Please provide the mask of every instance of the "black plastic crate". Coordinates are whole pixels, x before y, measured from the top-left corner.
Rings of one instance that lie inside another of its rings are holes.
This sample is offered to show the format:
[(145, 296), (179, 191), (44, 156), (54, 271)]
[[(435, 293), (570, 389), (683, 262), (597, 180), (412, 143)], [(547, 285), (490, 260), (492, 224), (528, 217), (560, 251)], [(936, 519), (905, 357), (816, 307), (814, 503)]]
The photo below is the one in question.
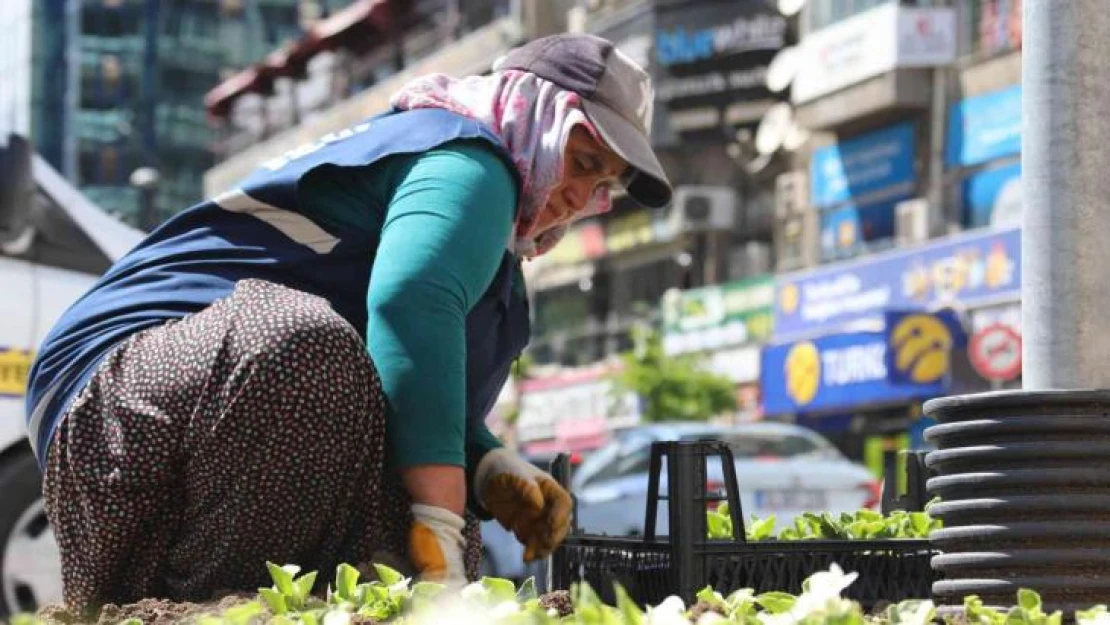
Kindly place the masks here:
[(585, 581), (607, 602), (614, 603), (614, 584), (619, 584), (639, 603), (657, 603), (673, 593), (678, 581), (671, 563), (670, 543), (642, 539), (575, 534), (568, 537), (552, 558), (554, 588), (569, 588), (572, 582)]
[[(552, 559), (552, 581), (556, 588), (567, 588), (576, 581), (586, 581), (607, 601), (613, 601), (613, 583), (620, 583), (634, 600), (642, 604), (654, 604), (675, 593), (690, 602), (698, 590), (709, 584), (724, 594), (747, 586), (759, 592), (780, 591), (800, 593), (803, 580), (835, 563), (847, 572), (856, 571), (860, 577), (843, 593), (869, 609), (885, 601), (930, 597), (934, 574), (929, 562), (934, 553), (928, 540), (902, 539), (863, 541), (835, 540), (769, 541), (747, 542), (732, 453), (725, 443), (696, 441), (653, 443), (644, 537), (614, 537), (584, 534), (576, 525)], [(733, 539), (708, 540), (706, 510), (710, 501), (728, 501), (734, 529)], [(725, 496), (706, 492), (707, 462), (715, 457), (724, 464)], [(668, 500), (669, 537), (656, 537), (655, 520), (660, 500)], [(664, 457), (669, 487), (667, 497), (658, 495)], [(566, 476), (565, 465), (552, 468), (557, 477)]]

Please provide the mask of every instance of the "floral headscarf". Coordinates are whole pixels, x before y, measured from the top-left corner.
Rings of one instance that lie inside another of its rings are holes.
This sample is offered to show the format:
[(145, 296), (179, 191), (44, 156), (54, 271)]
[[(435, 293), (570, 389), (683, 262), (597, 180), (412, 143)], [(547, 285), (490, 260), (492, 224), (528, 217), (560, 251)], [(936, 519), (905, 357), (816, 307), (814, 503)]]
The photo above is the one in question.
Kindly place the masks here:
[[(600, 141), (598, 133), (582, 111), (579, 96), (531, 73), (510, 69), (487, 76), (474, 76), (460, 79), (441, 74), (433, 74), (414, 79), (392, 96), (391, 104), (395, 109), (441, 108), (480, 121), (493, 130), (510, 154), (522, 181), (512, 249), (519, 256), (530, 258), (550, 250), (566, 232), (566, 224), (539, 231), (537, 226), (550, 194), (562, 177), (565, 147), (572, 128), (581, 125)], [(608, 189), (601, 186), (578, 217), (607, 212), (611, 206)]]

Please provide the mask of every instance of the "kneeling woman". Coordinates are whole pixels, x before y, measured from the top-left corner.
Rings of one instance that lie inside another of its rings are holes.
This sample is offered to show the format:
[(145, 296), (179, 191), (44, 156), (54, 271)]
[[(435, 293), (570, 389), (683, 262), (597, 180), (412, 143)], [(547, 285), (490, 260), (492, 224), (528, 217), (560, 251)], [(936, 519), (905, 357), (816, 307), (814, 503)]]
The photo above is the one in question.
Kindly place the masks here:
[(476, 519), (494, 517), (526, 545), (526, 560), (548, 556), (566, 534), (571, 498), (557, 483), (500, 445), (483, 421), (529, 335), (528, 312), (519, 263), (552, 247), (573, 219), (608, 208), (608, 186), (621, 181), (632, 197), (654, 207), (668, 203), (671, 191), (647, 138), (652, 96), (648, 75), (601, 38), (560, 34), (513, 50), (489, 76), (454, 79), (439, 74), (416, 79), (393, 96), (391, 111), (265, 163), (235, 189), (174, 216), (119, 262), (59, 320), (42, 347), (31, 374), (28, 412), (33, 444), (45, 471), (45, 500), (61, 551), (66, 603), (77, 607), (155, 597), (202, 600), (219, 590), (253, 589), (266, 582), (265, 560), (328, 571), (340, 563), (405, 557), (422, 577), (457, 584), (476, 573), (480, 549)]

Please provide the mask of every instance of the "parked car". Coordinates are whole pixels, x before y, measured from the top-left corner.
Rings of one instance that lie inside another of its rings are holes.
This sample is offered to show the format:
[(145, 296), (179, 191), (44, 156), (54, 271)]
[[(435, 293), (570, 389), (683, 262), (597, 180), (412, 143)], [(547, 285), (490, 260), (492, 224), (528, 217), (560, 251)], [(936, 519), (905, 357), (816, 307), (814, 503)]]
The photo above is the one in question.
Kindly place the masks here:
[[(804, 511), (850, 512), (863, 508), (877, 508), (880, 501), (880, 484), (865, 467), (849, 460), (817, 432), (796, 425), (765, 422), (732, 426), (722, 426), (700, 423), (663, 423), (632, 428), (617, 434), (610, 443), (597, 451), (584, 461), (572, 479), (572, 489), (577, 498), (578, 526), (587, 532), (614, 535), (637, 535), (642, 533), (645, 519), (651, 443), (658, 441), (722, 440), (728, 444), (734, 456), (743, 516), (747, 523), (753, 514), (763, 518), (774, 514), (780, 529)], [(721, 463), (709, 462), (707, 488), (723, 489), (724, 480)], [(666, 533), (668, 526), (667, 507), (663, 499), (657, 517), (657, 533)], [(666, 493), (666, 471), (660, 479), (660, 492)]]

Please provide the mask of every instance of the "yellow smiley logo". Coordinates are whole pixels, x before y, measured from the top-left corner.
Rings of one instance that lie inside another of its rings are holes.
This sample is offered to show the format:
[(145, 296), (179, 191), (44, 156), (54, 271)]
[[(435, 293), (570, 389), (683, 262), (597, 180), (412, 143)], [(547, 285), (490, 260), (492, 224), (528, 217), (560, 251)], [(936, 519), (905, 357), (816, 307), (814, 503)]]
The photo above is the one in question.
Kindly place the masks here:
[(850, 248), (856, 243), (856, 230), (855, 223), (848, 221), (844, 221), (839, 224), (838, 237), (839, 246), (842, 248)]
[(819, 354), (815, 344), (808, 342), (802, 342), (793, 346), (787, 354), (784, 367), (787, 394), (800, 406), (806, 405), (813, 401), (819, 388), (821, 376), (821, 370)]
[(931, 383), (939, 380), (948, 373), (950, 352), (953, 342), (951, 334), (946, 325), (934, 316), (926, 314), (915, 314), (907, 316), (898, 323), (891, 336), (891, 347), (895, 353), (895, 367), (916, 383)]
[(797, 311), (800, 297), (798, 287), (794, 284), (784, 284), (779, 291), (779, 305), (781, 310), (786, 314), (792, 314)]

